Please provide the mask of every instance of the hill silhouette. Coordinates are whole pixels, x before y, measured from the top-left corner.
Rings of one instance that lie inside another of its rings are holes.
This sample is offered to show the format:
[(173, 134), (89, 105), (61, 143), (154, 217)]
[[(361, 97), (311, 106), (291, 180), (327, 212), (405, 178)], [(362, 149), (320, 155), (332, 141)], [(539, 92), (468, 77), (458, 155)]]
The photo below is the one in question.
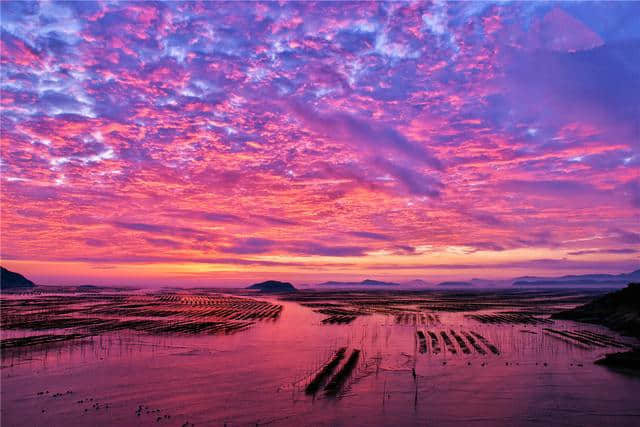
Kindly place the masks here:
[[(601, 324), (626, 335), (640, 337), (640, 283), (631, 283), (625, 288), (603, 296), (587, 304), (565, 311), (554, 314), (551, 318), (572, 320), (583, 322)], [(636, 348), (629, 351), (608, 354), (603, 358), (596, 361), (597, 364), (618, 368), (640, 370), (640, 349)]]
[(32, 281), (26, 278), (22, 275), (18, 273), (9, 270), (3, 267), (0, 267), (0, 289), (28, 288), (31, 288), (36, 286)]
[(294, 292), (298, 290), (290, 283), (272, 280), (263, 282), (257, 283), (246, 288), (251, 289), (258, 290), (262, 292), (273, 292), (271, 293), (280, 292)]
[(627, 287), (615, 292), (610, 293), (598, 298), (591, 302), (573, 309), (555, 313), (551, 318), (573, 320), (588, 323), (594, 323), (604, 325), (625, 335), (640, 336), (640, 283), (630, 283)]

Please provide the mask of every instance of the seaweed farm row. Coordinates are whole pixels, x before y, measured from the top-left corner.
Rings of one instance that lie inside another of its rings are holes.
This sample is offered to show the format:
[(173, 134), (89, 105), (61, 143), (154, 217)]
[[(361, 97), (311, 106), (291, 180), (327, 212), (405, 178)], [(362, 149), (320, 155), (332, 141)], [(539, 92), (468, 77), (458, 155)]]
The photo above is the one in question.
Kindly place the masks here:
[(381, 313), (376, 310), (350, 310), (342, 308), (332, 307), (313, 310), (316, 312), (330, 316), (322, 320), (322, 324), (346, 323), (350, 323), (355, 320), (358, 316), (368, 315), (373, 312), (386, 315), (393, 315), (396, 324), (403, 325), (434, 325), (440, 323), (440, 316), (436, 314), (416, 312), (401, 312), (395, 311), (389, 312), (385, 311)]
[(438, 314), (422, 313), (408, 313), (400, 313), (395, 316), (395, 324), (413, 325), (417, 325), (436, 324), (440, 323), (440, 317)]
[(547, 314), (560, 310), (556, 307), (571, 305), (576, 305), (588, 302), (595, 296), (605, 292), (601, 290), (562, 291), (556, 290), (471, 290), (458, 292), (435, 290), (408, 291), (378, 290), (367, 289), (366, 292), (342, 291), (302, 291), (285, 296), (283, 300), (298, 302), (299, 304), (311, 307), (328, 307), (329, 305), (346, 309), (364, 310), (370, 313), (389, 314), (393, 315), (408, 311), (423, 311), (456, 312), (509, 309), (513, 310), (524, 309), (528, 310), (528, 314), (537, 313)]
[(442, 353), (455, 354), (463, 354), (468, 355), (474, 353), (482, 355), (492, 354), (499, 355), (500, 353), (499, 349), (481, 334), (474, 331), (456, 331), (452, 329), (437, 331), (429, 330), (425, 331), (419, 330), (415, 333), (418, 341), (418, 349), (420, 353), (437, 355)]
[(221, 296), (164, 295), (158, 296), (133, 297), (129, 300), (130, 304), (124, 305), (120, 304), (116, 305), (112, 304), (94, 308), (91, 312), (102, 314), (125, 316), (161, 317), (170, 316), (193, 317), (215, 317), (236, 320), (258, 320), (277, 319), (282, 309), (281, 305), (273, 304), (269, 302), (240, 297)]
[(322, 389), (327, 396), (334, 397), (341, 393), (346, 383), (351, 376), (358, 363), (361, 351), (355, 348), (345, 362), (345, 357), (347, 349), (344, 347), (337, 350), (331, 359), (314, 375), (312, 380), (308, 384), (305, 389), (305, 393), (309, 395), (314, 395)]
[(604, 348), (608, 347), (625, 348), (633, 347), (632, 346), (609, 336), (586, 330), (561, 330), (549, 328), (544, 328), (545, 334), (554, 338), (558, 339), (575, 346), (585, 348)]
[(38, 335), (23, 337), (2, 339), (0, 342), (0, 349), (4, 350), (13, 348), (17, 348), (35, 345), (44, 345), (60, 343), (66, 341), (81, 339), (89, 337), (89, 334), (74, 333), (70, 334), (59, 335), (55, 334)]
[(356, 319), (356, 316), (350, 315), (332, 315), (322, 320), (323, 325), (324, 324), (348, 324), (352, 322)]
[[(56, 329), (71, 330), (65, 334), (55, 334), (37, 335), (18, 338), (8, 338), (0, 340), (0, 347), (9, 348), (56, 343), (76, 339), (86, 338), (106, 333), (127, 330), (156, 334), (229, 334), (243, 330), (251, 326), (251, 322), (212, 321), (206, 322), (180, 321), (136, 320), (98, 319), (81, 319), (76, 323), (67, 321), (72, 319), (65, 319), (64, 326), (54, 320), (48, 326), (38, 327), (37, 330)], [(27, 324), (23, 329), (30, 329)]]
[(517, 313), (499, 313), (495, 314), (481, 314), (467, 315), (467, 317), (482, 323), (501, 324), (526, 324), (530, 325), (545, 324), (553, 324), (551, 320), (534, 316), (529, 314)]
[(277, 320), (282, 310), (282, 305), (274, 304), (270, 302), (241, 297), (217, 295), (207, 296), (191, 295), (89, 295), (40, 296), (36, 299), (30, 297), (2, 300), (1, 327), (6, 330), (21, 330), (40, 331), (57, 330), (65, 333), (48, 334), (19, 338), (6, 338), (1, 341), (2, 348), (10, 348), (57, 343), (112, 332), (128, 330), (153, 334), (228, 334), (243, 330), (253, 325), (255, 321)]
[(369, 313), (359, 310), (350, 310), (333, 306), (326, 307), (313, 310), (315, 312), (329, 316), (322, 320), (322, 324), (346, 324), (350, 323), (355, 320), (359, 316), (364, 315), (368, 315)]
[(588, 301), (601, 292), (596, 290), (573, 291), (553, 290), (488, 290), (442, 291), (438, 290), (402, 291), (368, 289), (364, 291), (342, 290), (302, 291), (281, 296), (281, 300), (295, 302), (316, 312), (328, 316), (321, 320), (322, 325), (333, 325), (348, 324), (362, 316), (376, 314), (392, 317), (397, 325), (402, 325), (436, 327), (442, 324), (441, 313), (465, 313), (492, 310), (492, 313), (476, 313), (464, 314), (467, 318), (486, 324), (501, 324), (546, 325), (553, 324), (548, 315), (562, 310), (568, 305), (574, 305)]

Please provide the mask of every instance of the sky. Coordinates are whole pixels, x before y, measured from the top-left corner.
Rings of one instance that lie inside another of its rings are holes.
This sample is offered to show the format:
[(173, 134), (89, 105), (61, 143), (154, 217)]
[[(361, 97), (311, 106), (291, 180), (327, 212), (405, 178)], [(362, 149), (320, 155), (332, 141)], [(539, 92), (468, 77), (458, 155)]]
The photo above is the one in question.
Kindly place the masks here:
[(640, 2), (561, 3), (403, 2), (384, 3), (58, 2), (1, 2), (1, 263), (41, 284), (189, 285), (239, 285), (269, 278), (309, 284), (325, 280), (438, 280), (628, 272), (640, 266)]

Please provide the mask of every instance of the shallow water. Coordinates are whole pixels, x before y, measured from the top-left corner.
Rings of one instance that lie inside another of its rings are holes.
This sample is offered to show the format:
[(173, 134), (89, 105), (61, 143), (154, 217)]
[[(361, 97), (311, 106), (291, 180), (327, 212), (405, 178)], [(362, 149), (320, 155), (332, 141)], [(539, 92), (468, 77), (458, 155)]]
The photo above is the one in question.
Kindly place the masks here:
[[(440, 321), (423, 324), (398, 324), (392, 315), (373, 314), (359, 317), (350, 324), (322, 324), (326, 316), (295, 302), (271, 300), (284, 308), (277, 320), (260, 321), (248, 329), (228, 335), (156, 335), (131, 331), (115, 332), (45, 347), (24, 347), (2, 352), (2, 426), (147, 425), (241, 425), (252, 424), (299, 425), (502, 425), (633, 426), (640, 425), (640, 377), (622, 374), (592, 363), (596, 359), (617, 348), (577, 345), (546, 333), (543, 329), (591, 331), (626, 342), (630, 340), (598, 326), (562, 321), (539, 325), (485, 324), (465, 316), (484, 312), (438, 312)], [(362, 351), (356, 368), (337, 397), (329, 397), (321, 390), (314, 396), (305, 394), (305, 386), (341, 346)], [(464, 333), (477, 332), (500, 350), (498, 356), (479, 344), (486, 354), (481, 354), (471, 346)], [(428, 332), (447, 333), (456, 352), (452, 354), (440, 337), (441, 352), (435, 355)], [(470, 352), (466, 355), (451, 333), (451, 329), (464, 339)], [(426, 332), (427, 349), (422, 354), (416, 331)], [(21, 336), (33, 331), (3, 331), (3, 338)]]

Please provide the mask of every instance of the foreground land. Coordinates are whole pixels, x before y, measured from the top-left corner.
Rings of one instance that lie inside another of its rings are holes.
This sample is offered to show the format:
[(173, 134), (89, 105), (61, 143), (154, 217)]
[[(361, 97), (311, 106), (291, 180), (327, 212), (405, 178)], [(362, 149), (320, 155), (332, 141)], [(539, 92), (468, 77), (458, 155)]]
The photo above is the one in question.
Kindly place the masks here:
[(171, 425), (276, 424), (355, 425), (390, 424), (481, 425), (637, 425), (640, 420), (636, 397), (640, 391), (640, 378), (592, 363), (610, 353), (626, 353), (637, 347), (638, 340), (597, 325), (556, 318), (552, 315), (592, 302), (605, 292), (597, 290), (409, 291), (301, 291), (272, 295), (249, 291), (196, 290), (132, 291), (94, 288), (48, 289), (42, 287), (2, 296), (2, 425)]

